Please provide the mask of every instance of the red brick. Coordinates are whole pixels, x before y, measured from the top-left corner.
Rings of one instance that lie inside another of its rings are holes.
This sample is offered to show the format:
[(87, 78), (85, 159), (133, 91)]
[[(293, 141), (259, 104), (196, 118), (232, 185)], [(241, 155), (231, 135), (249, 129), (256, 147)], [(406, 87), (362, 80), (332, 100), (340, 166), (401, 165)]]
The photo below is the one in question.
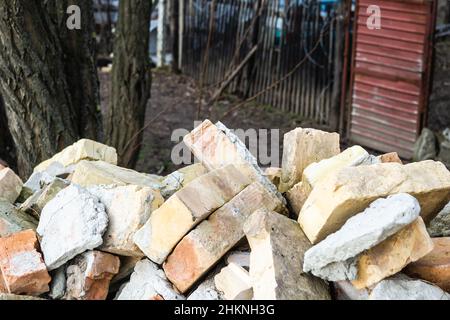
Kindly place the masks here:
[[(38, 242), (35, 231), (30, 230), (26, 230), (4, 238), (0, 238), (0, 269), (2, 273), (3, 281), (3, 290), (5, 293), (34, 295), (39, 295), (50, 290), (48, 285), (51, 280), (41, 254), (38, 250)], [(2, 285), (0, 280), (0, 292)]]

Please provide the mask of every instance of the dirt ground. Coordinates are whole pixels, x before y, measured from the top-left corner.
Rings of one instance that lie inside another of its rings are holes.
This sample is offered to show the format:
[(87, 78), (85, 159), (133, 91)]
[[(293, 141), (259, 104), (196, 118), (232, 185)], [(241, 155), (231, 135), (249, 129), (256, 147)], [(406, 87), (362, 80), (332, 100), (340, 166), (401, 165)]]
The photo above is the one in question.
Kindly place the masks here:
[[(282, 155), (282, 138), (285, 133), (299, 126), (311, 126), (311, 124), (304, 121), (297, 115), (283, 112), (271, 107), (250, 103), (240, 108), (225, 118), (221, 116), (238, 102), (235, 97), (227, 97), (221, 100), (211, 109), (207, 106), (203, 107), (198, 118), (197, 117), (199, 102), (199, 93), (193, 80), (182, 75), (173, 74), (165, 70), (154, 70), (153, 75), (152, 94), (146, 114), (145, 124), (146, 128), (144, 132), (143, 143), (136, 170), (143, 172), (164, 175), (174, 171), (181, 166), (174, 165), (171, 160), (172, 149), (182, 140), (172, 141), (172, 133), (178, 129), (192, 130), (194, 126), (194, 121), (208, 119), (214, 122), (221, 120), (229, 129), (280, 129), (279, 137), (280, 155)], [(110, 74), (100, 74), (102, 103), (102, 110), (109, 104), (109, 88)]]

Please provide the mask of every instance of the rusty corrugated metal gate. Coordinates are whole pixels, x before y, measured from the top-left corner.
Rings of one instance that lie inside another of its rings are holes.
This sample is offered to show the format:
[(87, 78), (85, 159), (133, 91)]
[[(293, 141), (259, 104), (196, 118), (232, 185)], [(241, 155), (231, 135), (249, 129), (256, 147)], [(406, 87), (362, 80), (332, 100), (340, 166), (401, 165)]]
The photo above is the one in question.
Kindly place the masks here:
[[(411, 159), (413, 152), (413, 147), (423, 125), (428, 97), (432, 39), (434, 28), (434, 1), (364, 0), (358, 0), (356, 5), (351, 88), (352, 96), (351, 111), (349, 125), (349, 136), (351, 141), (384, 152), (397, 151), (403, 158)], [(368, 9), (369, 5), (377, 5), (381, 10), (381, 29), (368, 29), (367, 22), (369, 16)]]
[(289, 111), (297, 114), (314, 125), (337, 131), (341, 92), (345, 29), (345, 12), (344, 5), (348, 0), (185, 0), (180, 2), (183, 20), (182, 27), (182, 71), (208, 86), (218, 87), (243, 60), (256, 48), (256, 52), (229, 87), (230, 91), (246, 98), (257, 96), (257, 101), (263, 104), (269, 104), (284, 111)]

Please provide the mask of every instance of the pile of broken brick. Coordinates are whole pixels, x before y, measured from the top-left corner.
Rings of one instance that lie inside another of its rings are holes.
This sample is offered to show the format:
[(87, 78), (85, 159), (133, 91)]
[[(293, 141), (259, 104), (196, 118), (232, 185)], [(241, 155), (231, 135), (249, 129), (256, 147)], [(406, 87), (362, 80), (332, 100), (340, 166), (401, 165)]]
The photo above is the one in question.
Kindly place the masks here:
[(450, 237), (450, 184), (450, 173), (441, 162), (430, 161), (402, 164), (396, 153), (375, 157), (358, 145), (341, 152), (339, 134), (299, 128), (285, 134), (282, 168), (260, 169), (256, 160), (237, 137), (221, 123), (214, 124), (207, 120), (185, 137), (184, 142), (200, 162), (163, 177), (141, 173), (117, 166), (117, 155), (115, 149), (90, 140), (81, 140), (36, 167), (32, 176), (25, 183), (9, 168), (0, 168), (0, 299), (132, 300), (238, 300), (297, 299), (301, 300), (346, 299), (450, 299)]

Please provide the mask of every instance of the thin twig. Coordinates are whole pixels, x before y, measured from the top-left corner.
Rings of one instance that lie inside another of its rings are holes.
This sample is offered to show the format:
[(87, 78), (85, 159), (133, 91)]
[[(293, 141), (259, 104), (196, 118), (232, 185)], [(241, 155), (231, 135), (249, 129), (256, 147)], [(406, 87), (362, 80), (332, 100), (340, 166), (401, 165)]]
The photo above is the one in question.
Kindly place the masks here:
[[(129, 147), (131, 146), (133, 141), (137, 138), (138, 138), (140, 134), (150, 126), (156, 120), (163, 114), (172, 106), (170, 105), (169, 105), (161, 111), (154, 117), (145, 124), (133, 137), (129, 139), (129, 140), (125, 146), (124, 150), (122, 155), (118, 155), (121, 156), (127, 152)], [(139, 143), (135, 145), (140, 145), (140, 143)]]
[(222, 84), (216, 91), (213, 95), (209, 103), (209, 104), (213, 104), (222, 94), (224, 90), (228, 87), (233, 80), (241, 71), (247, 64), (256, 52), (258, 48), (258, 45), (255, 45), (250, 51), (241, 63), (234, 70), (229, 76), (229, 77), (223, 80)]

